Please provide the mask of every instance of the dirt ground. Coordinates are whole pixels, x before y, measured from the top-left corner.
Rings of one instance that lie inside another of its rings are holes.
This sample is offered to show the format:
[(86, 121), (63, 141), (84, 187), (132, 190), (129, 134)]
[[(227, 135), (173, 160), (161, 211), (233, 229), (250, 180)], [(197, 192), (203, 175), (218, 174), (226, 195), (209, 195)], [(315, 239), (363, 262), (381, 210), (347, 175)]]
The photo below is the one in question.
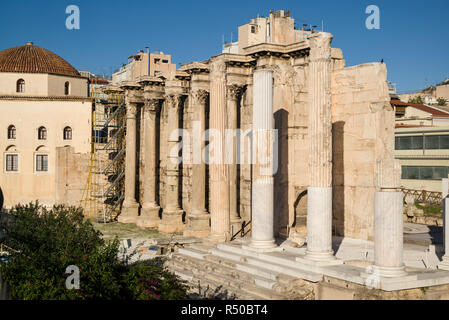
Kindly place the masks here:
[(156, 229), (144, 229), (140, 228), (134, 224), (124, 224), (116, 222), (102, 223), (92, 222), (95, 229), (100, 231), (103, 235), (103, 239), (113, 239), (116, 235), (120, 240), (127, 239), (135, 239), (170, 238), (170, 235), (166, 234), (159, 233)]

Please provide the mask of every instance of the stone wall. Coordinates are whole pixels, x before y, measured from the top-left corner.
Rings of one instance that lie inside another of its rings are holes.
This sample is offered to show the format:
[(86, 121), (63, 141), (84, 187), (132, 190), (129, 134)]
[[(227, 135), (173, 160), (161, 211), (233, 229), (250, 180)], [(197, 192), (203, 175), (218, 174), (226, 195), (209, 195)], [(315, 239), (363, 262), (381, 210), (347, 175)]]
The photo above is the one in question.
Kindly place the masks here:
[(89, 173), (90, 157), (90, 153), (75, 153), (74, 148), (66, 146), (68, 147), (60, 147), (56, 148), (56, 204), (63, 204), (79, 206), (83, 191), (86, 187), (87, 178)]
[(392, 158), (394, 149), (394, 113), (389, 103), (389, 99), (387, 83), (387, 70), (385, 64), (377, 63), (371, 63), (332, 71), (332, 111), (333, 133), (333, 219), (334, 229), (337, 235), (355, 238), (372, 240), (373, 236), (373, 230), (375, 179), (375, 172), (376, 160), (382, 158)]

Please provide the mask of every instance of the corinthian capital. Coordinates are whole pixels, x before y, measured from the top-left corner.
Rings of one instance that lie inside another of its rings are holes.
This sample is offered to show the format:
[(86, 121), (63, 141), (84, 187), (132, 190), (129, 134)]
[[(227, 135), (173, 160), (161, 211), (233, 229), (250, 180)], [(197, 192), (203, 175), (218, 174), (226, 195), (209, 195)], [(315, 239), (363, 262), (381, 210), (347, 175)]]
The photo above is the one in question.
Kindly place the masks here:
[(225, 61), (221, 60), (215, 60), (210, 63), (210, 74), (211, 80), (223, 80), (225, 79), (226, 71), (226, 65)]
[(145, 99), (145, 104), (144, 106), (145, 110), (149, 111), (154, 112), (158, 111), (160, 103), (160, 100), (155, 98)]
[(320, 32), (308, 38), (310, 46), (310, 61), (325, 59), (331, 59), (331, 42), (333, 37), (332, 34), (324, 32)]
[(233, 84), (227, 87), (227, 94), (229, 99), (236, 100), (239, 98), (243, 91), (243, 86), (237, 85), (238, 84)]
[(135, 118), (137, 114), (137, 106), (138, 104), (134, 102), (131, 102), (127, 101), (126, 106), (127, 119), (128, 118)]
[(178, 108), (180, 104), (182, 99), (182, 95), (178, 94), (168, 94), (165, 96), (165, 100), (169, 109), (176, 109)]
[(206, 103), (209, 94), (206, 90), (200, 89), (191, 92), (191, 96), (194, 103), (195, 104), (201, 103), (202, 104)]

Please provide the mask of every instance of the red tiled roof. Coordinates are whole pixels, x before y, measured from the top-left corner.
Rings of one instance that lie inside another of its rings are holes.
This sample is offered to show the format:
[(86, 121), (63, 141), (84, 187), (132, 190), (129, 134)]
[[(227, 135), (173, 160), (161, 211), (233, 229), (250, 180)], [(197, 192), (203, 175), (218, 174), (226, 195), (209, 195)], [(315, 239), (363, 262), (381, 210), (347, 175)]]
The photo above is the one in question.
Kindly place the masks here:
[(45, 73), (62, 75), (80, 77), (79, 72), (64, 59), (52, 52), (34, 45), (30, 42), (25, 45), (16, 47), (0, 51), (0, 72), (12, 72), (35, 73)]
[(428, 105), (410, 103), (406, 103), (399, 100), (391, 100), (390, 103), (394, 106), (409, 106), (431, 114), (432, 116), (437, 117), (449, 117), (449, 113), (440, 110), (433, 107), (427, 106)]

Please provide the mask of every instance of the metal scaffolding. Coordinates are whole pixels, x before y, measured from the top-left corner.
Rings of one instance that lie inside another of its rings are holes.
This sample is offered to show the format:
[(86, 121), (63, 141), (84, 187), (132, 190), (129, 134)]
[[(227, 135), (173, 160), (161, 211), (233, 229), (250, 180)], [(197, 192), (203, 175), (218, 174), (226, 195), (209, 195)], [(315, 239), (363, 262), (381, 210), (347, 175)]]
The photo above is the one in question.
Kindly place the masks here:
[(96, 221), (105, 223), (114, 220), (117, 215), (120, 211), (124, 197), (125, 141), (126, 110), (124, 104), (123, 94), (116, 90), (100, 89), (97, 84), (95, 78), (91, 82), (92, 127), (90, 159), (88, 176), (80, 204), (87, 216), (96, 219)]

